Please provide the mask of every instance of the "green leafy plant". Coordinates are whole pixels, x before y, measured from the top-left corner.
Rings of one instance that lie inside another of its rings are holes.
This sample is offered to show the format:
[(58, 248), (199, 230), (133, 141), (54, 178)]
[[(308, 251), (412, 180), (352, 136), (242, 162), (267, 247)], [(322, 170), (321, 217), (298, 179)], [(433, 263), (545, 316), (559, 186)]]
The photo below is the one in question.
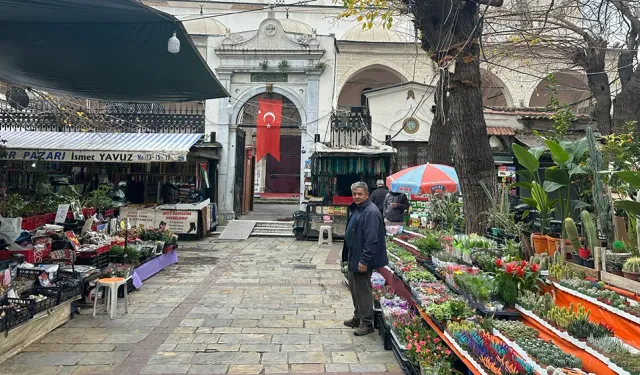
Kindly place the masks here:
[(431, 197), (432, 212), (434, 220), (439, 222), (446, 230), (452, 230), (454, 226), (460, 225), (463, 221), (463, 204), (458, 201), (458, 197), (453, 194), (436, 194)]
[[(530, 192), (531, 197), (520, 197), (525, 205), (537, 211), (541, 227), (541, 234), (546, 234), (550, 229), (550, 222), (552, 213), (558, 201), (557, 199), (550, 199), (547, 192), (543, 187), (538, 170), (540, 165), (538, 160), (545, 150), (537, 148), (528, 150), (515, 143), (512, 146), (512, 150), (519, 164), (526, 169), (519, 172), (523, 180), (512, 185), (512, 186), (522, 188)], [(529, 211), (525, 211), (525, 215), (528, 215)]]
[(612, 244), (612, 251), (615, 253), (624, 253), (628, 252), (627, 247), (624, 241), (614, 241)]
[(111, 197), (111, 188), (105, 185), (101, 185), (101, 186), (94, 190), (90, 192), (83, 198), (82, 203), (83, 207), (91, 207), (95, 208), (100, 211), (103, 211), (110, 208), (114, 206), (113, 201)]
[(458, 287), (465, 293), (472, 297), (476, 301), (483, 304), (483, 305), (490, 300), (494, 287), (493, 280), (486, 274), (482, 273), (476, 274), (464, 273), (454, 274), (454, 279)]
[(518, 236), (530, 226), (522, 221), (516, 223), (515, 214), (511, 209), (511, 206), (509, 200), (509, 192), (507, 187), (503, 185), (499, 186), (497, 194), (493, 194), (488, 188), (484, 182), (480, 180), (480, 184), (491, 204), (488, 211), (486, 213), (489, 227), (498, 228), (505, 234), (513, 236)]
[(425, 256), (430, 256), (435, 253), (442, 251), (443, 247), (440, 241), (439, 236), (431, 234), (432, 235), (426, 235), (423, 239), (422, 237), (412, 240), (411, 243), (416, 246), (421, 253)]

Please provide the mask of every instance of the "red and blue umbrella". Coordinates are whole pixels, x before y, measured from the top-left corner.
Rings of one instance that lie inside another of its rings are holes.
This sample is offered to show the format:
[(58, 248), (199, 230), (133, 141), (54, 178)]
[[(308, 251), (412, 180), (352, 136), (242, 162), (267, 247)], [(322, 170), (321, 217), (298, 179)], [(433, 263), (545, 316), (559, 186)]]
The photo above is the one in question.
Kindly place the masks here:
[(391, 191), (418, 195), (419, 194), (430, 194), (442, 192), (454, 193), (459, 190), (459, 180), (456, 172), (454, 168), (446, 165), (428, 163), (421, 165), (408, 168), (398, 172), (388, 177), (386, 182)]

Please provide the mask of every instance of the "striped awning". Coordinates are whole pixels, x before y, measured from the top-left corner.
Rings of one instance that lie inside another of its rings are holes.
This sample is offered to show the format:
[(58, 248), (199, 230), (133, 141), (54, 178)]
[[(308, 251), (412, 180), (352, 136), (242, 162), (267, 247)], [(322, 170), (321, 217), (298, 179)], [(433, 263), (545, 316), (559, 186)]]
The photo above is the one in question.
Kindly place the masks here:
[(100, 133), (78, 132), (41, 132), (19, 131), (0, 132), (0, 139), (4, 140), (8, 159), (21, 160), (65, 161), (84, 162), (131, 163), (162, 162), (184, 162), (191, 147), (201, 138), (203, 134), (147, 133)]

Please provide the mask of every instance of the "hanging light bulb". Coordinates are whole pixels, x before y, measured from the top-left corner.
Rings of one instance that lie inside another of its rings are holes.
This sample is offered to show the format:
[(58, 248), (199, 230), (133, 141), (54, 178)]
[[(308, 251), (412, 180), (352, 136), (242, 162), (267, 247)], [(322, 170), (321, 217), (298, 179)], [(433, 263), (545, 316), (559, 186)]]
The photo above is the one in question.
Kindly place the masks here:
[(168, 40), (168, 51), (171, 53), (178, 53), (180, 50), (180, 42), (178, 38), (176, 36), (176, 32), (174, 32), (172, 37)]

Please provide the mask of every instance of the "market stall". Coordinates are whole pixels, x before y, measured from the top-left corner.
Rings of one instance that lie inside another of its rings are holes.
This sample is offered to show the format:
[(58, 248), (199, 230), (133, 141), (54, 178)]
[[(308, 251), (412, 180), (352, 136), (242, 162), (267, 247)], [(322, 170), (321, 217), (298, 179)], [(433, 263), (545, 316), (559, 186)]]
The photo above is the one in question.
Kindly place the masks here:
[(213, 198), (215, 181), (211, 181), (210, 171), (214, 171), (218, 157), (217, 148), (203, 150), (195, 145), (202, 138), (202, 134), (102, 133), (72, 133), (3, 131), (6, 150), (7, 168), (6, 183), (9, 190), (37, 197), (37, 187), (42, 182), (49, 182), (56, 193), (61, 193), (65, 186), (75, 186), (79, 194), (87, 194), (102, 185), (107, 185), (122, 189), (123, 199), (132, 204), (172, 204), (192, 201), (198, 195), (200, 199)]
[(299, 239), (317, 238), (319, 226), (331, 225), (333, 236), (339, 238), (344, 235), (348, 218), (348, 206), (353, 203), (351, 195), (351, 185), (355, 182), (363, 181), (373, 188), (377, 180), (386, 178), (390, 172), (390, 159), (396, 150), (388, 146), (373, 147), (369, 146), (356, 146), (348, 148), (332, 148), (320, 143), (315, 143), (312, 149), (313, 154), (310, 159), (310, 178), (303, 203), (306, 207), (304, 214), (299, 214), (295, 223), (294, 231)]

